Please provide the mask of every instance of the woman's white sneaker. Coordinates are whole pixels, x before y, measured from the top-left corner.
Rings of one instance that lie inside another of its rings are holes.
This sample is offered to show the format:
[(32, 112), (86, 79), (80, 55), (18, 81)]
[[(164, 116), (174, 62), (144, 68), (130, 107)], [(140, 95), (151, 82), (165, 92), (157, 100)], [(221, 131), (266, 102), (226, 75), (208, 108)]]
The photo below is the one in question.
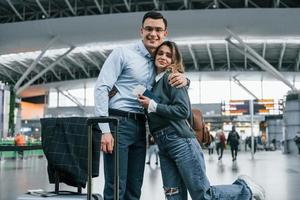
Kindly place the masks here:
[(265, 191), (263, 187), (258, 184), (248, 176), (246, 175), (241, 175), (237, 178), (243, 180), (251, 190), (252, 191), (252, 195), (254, 200), (264, 200), (265, 198)]

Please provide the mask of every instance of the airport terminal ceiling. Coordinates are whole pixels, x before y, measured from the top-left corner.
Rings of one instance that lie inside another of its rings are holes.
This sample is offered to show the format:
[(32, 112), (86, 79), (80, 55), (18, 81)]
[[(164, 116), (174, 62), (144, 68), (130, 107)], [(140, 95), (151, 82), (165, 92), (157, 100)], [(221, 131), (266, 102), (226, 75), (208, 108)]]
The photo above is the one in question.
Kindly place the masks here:
[(50, 18), (56, 18), (78, 16), (97, 15), (117, 13), (138, 12), (152, 10), (181, 10), (204, 9), (220, 9), (243, 8), (298, 8), (300, 4), (299, 0), (162, 0), (94, 0), (27, 0), (0, 0), (0, 23), (9, 23), (19, 21), (26, 21)]
[[(174, 0), (160, 1), (114, 1), (90, 0), (86, 1), (74, 0), (57, 1), (51, 0), (29, 0), (25, 1), (7, 0), (0, 0), (0, 80), (14, 85), (31, 66), (35, 66), (26, 77), (23, 84), (32, 80), (31, 85), (44, 84), (81, 79), (89, 80), (97, 77), (103, 63), (113, 48), (121, 44), (136, 42), (139, 37), (138, 32), (144, 12), (158, 8), (162, 11), (169, 21), (169, 39), (176, 41), (183, 55), (187, 71), (197, 78), (200, 71), (202, 77), (211, 77), (210, 73), (218, 73), (219, 78), (233, 76), (237, 71), (245, 77), (249, 71), (254, 80), (262, 77), (271, 78), (255, 63), (243, 53), (239, 52), (224, 39), (231, 35), (225, 30), (228, 28), (240, 37), (263, 58), (279, 71), (299, 81), (300, 47), (300, 26), (295, 26), (300, 22), (299, 1), (286, 0), (266, 1), (246, 0), (242, 1), (210, 0), (188, 0), (178, 1)], [(41, 58), (37, 59), (42, 50), (46, 51)]]

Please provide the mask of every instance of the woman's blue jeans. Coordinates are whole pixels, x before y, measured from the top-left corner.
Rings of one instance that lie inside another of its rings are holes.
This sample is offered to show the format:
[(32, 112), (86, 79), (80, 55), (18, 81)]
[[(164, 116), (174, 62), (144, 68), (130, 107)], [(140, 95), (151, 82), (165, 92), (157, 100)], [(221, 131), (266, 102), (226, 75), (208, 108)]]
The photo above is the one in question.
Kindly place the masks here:
[(153, 134), (154, 138), (159, 148), (159, 152), (162, 176), (166, 198), (169, 200), (187, 200), (187, 192), (188, 190), (193, 200), (209, 200), (213, 199), (224, 200), (250, 200), (252, 195), (251, 191), (244, 181), (237, 179), (232, 185), (227, 185), (211, 186), (205, 172), (205, 163), (202, 150), (199, 144), (195, 138), (187, 138), (179, 137), (175, 129), (170, 126), (154, 133)]

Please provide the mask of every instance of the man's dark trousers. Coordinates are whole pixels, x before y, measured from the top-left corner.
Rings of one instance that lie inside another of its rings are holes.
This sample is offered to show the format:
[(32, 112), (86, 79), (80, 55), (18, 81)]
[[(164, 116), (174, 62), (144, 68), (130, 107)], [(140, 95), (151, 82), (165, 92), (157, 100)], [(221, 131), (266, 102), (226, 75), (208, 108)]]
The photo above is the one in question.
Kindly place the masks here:
[[(126, 117), (120, 117), (119, 120), (118, 134), (119, 156), (119, 178), (120, 176), (119, 185), (119, 194), (120, 200), (139, 200), (140, 198), (144, 172), (146, 151), (146, 139), (145, 120), (128, 118)], [(114, 159), (113, 154), (104, 154), (104, 173), (105, 177), (104, 196), (104, 200), (113, 200), (114, 188)], [(113, 125), (110, 125), (111, 131), (115, 131)]]

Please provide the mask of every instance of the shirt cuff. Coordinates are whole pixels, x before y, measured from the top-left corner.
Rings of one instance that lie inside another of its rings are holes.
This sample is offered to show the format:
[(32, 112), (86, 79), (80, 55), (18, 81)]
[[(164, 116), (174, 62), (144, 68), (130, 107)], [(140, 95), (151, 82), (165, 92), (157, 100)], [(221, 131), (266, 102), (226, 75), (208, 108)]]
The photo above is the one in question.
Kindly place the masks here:
[(110, 133), (111, 131), (110, 130), (109, 123), (98, 123), (98, 125), (102, 133)]
[(151, 99), (149, 103), (148, 109), (148, 113), (155, 112), (156, 112), (157, 107), (157, 103), (153, 100)]

